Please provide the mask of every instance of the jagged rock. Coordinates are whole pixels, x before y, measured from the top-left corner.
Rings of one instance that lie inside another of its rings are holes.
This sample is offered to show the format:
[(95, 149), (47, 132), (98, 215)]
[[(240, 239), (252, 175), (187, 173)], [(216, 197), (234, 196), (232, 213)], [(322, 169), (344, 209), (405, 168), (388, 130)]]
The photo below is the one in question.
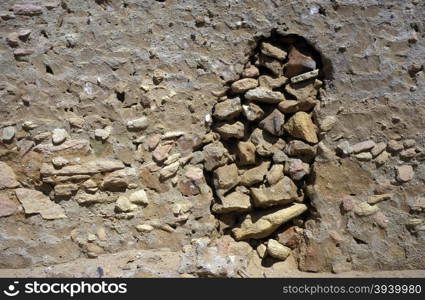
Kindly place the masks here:
[(270, 185), (274, 185), (284, 177), (284, 166), (281, 164), (274, 164), (269, 171), (266, 176), (267, 181)]
[(257, 128), (251, 133), (250, 140), (256, 147), (256, 150), (259, 155), (267, 157), (272, 155), (276, 152), (284, 149), (286, 145), (285, 141), (277, 137), (272, 135), (265, 131)]
[(255, 64), (258, 66), (261, 66), (266, 68), (270, 70), (275, 76), (278, 76), (282, 75), (283, 69), (283, 65), (281, 61), (275, 59), (270, 57), (263, 54), (260, 54)]
[(251, 102), (252, 103), (242, 105), (242, 112), (245, 117), (250, 121), (253, 122), (262, 119), (264, 115), (264, 111), (261, 108), (261, 107)]
[(124, 164), (118, 160), (100, 159), (96, 159), (80, 165), (69, 165), (65, 166), (60, 169), (55, 169), (52, 165), (44, 163), (39, 171), (42, 176), (62, 176), (81, 175), (86, 174), (91, 175), (99, 173), (111, 172), (125, 168)]
[(112, 129), (112, 127), (110, 126), (108, 126), (103, 129), (96, 129), (95, 132), (95, 138), (100, 140), (104, 141), (108, 139), (111, 133)]
[(318, 69), (308, 72), (292, 77), (291, 78), (291, 83), (297, 83), (311, 79), (317, 77), (319, 74), (319, 70)]
[(73, 198), (78, 204), (83, 205), (91, 205), (96, 203), (100, 203), (109, 202), (111, 199), (107, 193), (103, 192), (96, 192), (95, 194), (89, 193), (84, 192), (83, 190), (79, 190), (75, 196)]
[(131, 131), (138, 131), (146, 129), (149, 125), (149, 121), (147, 117), (142, 117), (140, 118), (128, 121), (127, 124), (127, 129)]
[(236, 165), (237, 164), (229, 164), (231, 165), (227, 165), (220, 167), (218, 167), (214, 172), (214, 185), (219, 195), (221, 195), (228, 191), (234, 187), (238, 184), (240, 179), (238, 173), (238, 169)]
[(171, 143), (166, 143), (168, 144), (163, 144), (155, 148), (156, 149), (152, 152), (152, 156), (155, 161), (160, 162), (164, 161), (167, 157), (168, 157), (169, 153), (173, 147), (173, 144)]
[(52, 201), (46, 196), (42, 192), (25, 188), (19, 188), (14, 191), (19, 201), (22, 205), (26, 214), (40, 214), (43, 219), (50, 220), (64, 218), (66, 218), (65, 212), (61, 206)]
[(257, 79), (249, 78), (243, 78), (245, 79), (241, 79), (232, 83), (231, 87), (231, 91), (234, 93), (243, 93), (258, 86), (258, 81)]
[(390, 140), (388, 143), (387, 148), (388, 152), (392, 153), (396, 153), (399, 152), (404, 149), (403, 144), (398, 141), (394, 140)]
[(43, 13), (42, 7), (37, 5), (31, 4), (16, 4), (12, 6), (12, 8), (13, 12), (17, 15), (34, 16), (39, 15)]
[(284, 130), (285, 116), (278, 110), (276, 109), (259, 123), (259, 127), (267, 131), (271, 134), (276, 136), (280, 136), (284, 134)]
[(264, 258), (267, 254), (267, 247), (263, 244), (259, 244), (261, 245), (258, 245), (256, 249), (257, 253), (258, 254), (260, 258)]
[(313, 109), (317, 103), (317, 101), (308, 99), (305, 99), (301, 100), (287, 100), (283, 101), (278, 104), (278, 108), (281, 112), (289, 114), (294, 113), (301, 111), (307, 112)]
[[(90, 152), (91, 150), (89, 141), (85, 140), (67, 140), (60, 145), (46, 144), (39, 144), (32, 149), (36, 152), (42, 153), (46, 155), (49, 155), (53, 153), (74, 154), (79, 153), (86, 154)], [(50, 136), (50, 134), (47, 135)]]
[(262, 186), (258, 188), (250, 188), (251, 192), (255, 206), (260, 207), (266, 207), (276, 205), (288, 204), (298, 199), (297, 187), (292, 181), (289, 177), (285, 177), (275, 184), (269, 187)]
[(221, 203), (215, 203), (212, 208), (212, 211), (215, 213), (221, 214), (233, 212), (245, 212), (251, 210), (251, 204), (249, 195), (247, 195), (239, 191), (235, 191), (226, 196), (221, 197)]
[(405, 183), (412, 180), (413, 179), (415, 174), (414, 173), (413, 167), (409, 165), (404, 165), (396, 167), (396, 180), (402, 183)]
[(286, 155), (284, 151), (278, 150), (273, 154), (273, 158), (272, 158), (274, 163), (283, 163), (287, 161), (288, 160), (288, 156)]
[(245, 186), (250, 186), (254, 184), (262, 182), (268, 171), (269, 165), (270, 167), (270, 162), (268, 161), (264, 161), (258, 166), (250, 169), (246, 171), (241, 175), (240, 179), (240, 183)]
[(81, 185), (85, 191), (90, 193), (94, 193), (98, 190), (98, 186), (96, 182), (94, 180), (90, 179), (89, 179), (85, 181)]
[[(293, 96), (300, 102), (305, 102), (299, 107), (307, 108), (309, 105), (312, 109), (313, 108), (315, 104), (320, 103), (317, 99), (318, 90), (314, 83), (310, 81), (304, 81), (306, 82), (291, 83), (286, 85), (285, 87), (285, 91), (289, 94)], [(290, 79), (293, 80), (294, 77)]]
[(129, 198), (132, 203), (139, 204), (147, 205), (149, 202), (147, 195), (145, 191), (146, 190), (141, 189), (141, 190), (136, 191), (131, 194)]
[(371, 205), (367, 202), (362, 202), (354, 206), (353, 210), (356, 215), (361, 216), (368, 216), (373, 214), (377, 212), (380, 209), (376, 206)]
[(285, 174), (287, 174), (294, 180), (300, 180), (310, 173), (310, 168), (309, 164), (301, 162), (303, 161), (299, 159), (290, 159), (286, 162), (285, 167)]
[(204, 182), (204, 177), (203, 170), (200, 168), (192, 166), (188, 166), (190, 167), (187, 167), (185, 174), (186, 177), (195, 183), (201, 183), (203, 180)]
[(382, 165), (386, 163), (385, 162), (389, 159), (390, 155), (387, 151), (383, 151), (381, 154), (376, 157), (375, 161), (378, 165)]
[(242, 108), (240, 98), (232, 98), (234, 99), (229, 99), (219, 103), (215, 104), (213, 116), (218, 120), (230, 120), (236, 118), (241, 114)]
[(55, 128), (52, 132), (52, 141), (54, 145), (58, 145), (64, 142), (67, 138), (69, 136), (67, 131), (64, 129), (59, 128)]
[(5, 217), (13, 215), (17, 211), (18, 207), (19, 206), (15, 203), (16, 202), (11, 200), (9, 195), (5, 193), (0, 193), (0, 217)]
[(292, 116), (284, 126), (285, 130), (293, 137), (302, 139), (310, 143), (317, 143), (318, 140), (315, 127), (311, 119), (310, 115), (304, 112), (298, 112), (293, 116)]
[(256, 162), (256, 148), (254, 144), (250, 142), (244, 142), (240, 141), (237, 145), (237, 159), (238, 165), (242, 166), (255, 164)]
[(241, 139), (244, 137), (245, 133), (245, 126), (242, 122), (238, 121), (230, 123), (222, 123), (218, 125), (215, 129), (215, 131), (219, 133), (222, 138), (227, 139), (232, 138)]
[(267, 243), (267, 254), (277, 259), (281, 260), (285, 260), (291, 253), (291, 249), (283, 245), (277, 241), (273, 239), (269, 239)]
[(316, 69), (316, 62), (309, 56), (305, 55), (299, 51), (296, 47), (292, 46), (289, 51), (288, 56), (288, 63), (286, 64), (285, 71), (285, 76), (290, 77), (292, 77), (300, 74), (306, 72)]
[(277, 235), (277, 239), (281, 244), (290, 248), (290, 249), (294, 249), (298, 247), (300, 244), (303, 238), (303, 229), (296, 226), (292, 226)]
[(115, 210), (118, 212), (129, 212), (134, 211), (137, 207), (137, 205), (133, 204), (128, 198), (124, 196), (120, 196), (117, 200), (115, 206)]
[(242, 73), (242, 77), (247, 78), (255, 78), (259, 76), (259, 72), (258, 68), (252, 65), (244, 69), (244, 71)]
[(175, 175), (177, 172), (180, 166), (180, 162), (177, 161), (167, 166), (166, 166), (160, 170), (160, 178), (162, 179), (166, 179), (171, 177)]
[(353, 145), (352, 148), (353, 153), (359, 153), (363, 152), (368, 151), (375, 147), (375, 142), (371, 140), (369, 140), (367, 141), (361, 142)]
[(369, 152), (362, 152), (354, 155), (358, 160), (363, 161), (368, 161), (372, 159), (372, 154)]
[(317, 152), (317, 151), (316, 147), (314, 147), (301, 141), (297, 140), (293, 140), (289, 142), (285, 148), (285, 152), (288, 156), (300, 158), (303, 161), (309, 163), (313, 161), (316, 156)]
[(404, 150), (400, 152), (400, 158), (405, 159), (403, 160), (408, 160), (414, 158), (417, 154), (415, 148), (411, 148)]
[(380, 202), (386, 200), (391, 199), (392, 194), (383, 194), (379, 195), (376, 195), (368, 197), (367, 202), (368, 203), (372, 205)]
[(288, 78), (287, 78), (284, 76), (280, 76), (276, 78), (266, 75), (262, 75), (258, 78), (259, 86), (262, 88), (270, 89), (270, 90), (281, 87), (282, 86), (288, 82)]
[(307, 206), (303, 204), (294, 204), (287, 208), (276, 208), (264, 211), (254, 212), (245, 216), (245, 217), (239, 227), (232, 230), (234, 236), (236, 240), (242, 240), (251, 238), (258, 239), (264, 238), (268, 236), (276, 230), (280, 226), (286, 222), (289, 221), (307, 211)]
[(387, 144), (385, 142), (381, 142), (376, 144), (375, 145), (371, 150), (371, 153), (374, 158), (381, 154), (387, 147)]
[(55, 198), (56, 197), (58, 198), (63, 197), (70, 197), (78, 191), (78, 185), (74, 184), (59, 184), (54, 187)]
[(68, 160), (64, 158), (59, 156), (60, 157), (56, 157), (52, 158), (52, 163), (55, 168), (61, 168), (67, 165), (69, 162)]
[(121, 191), (125, 190), (128, 186), (130, 181), (131, 176), (135, 177), (136, 174), (134, 169), (121, 169), (123, 170), (118, 170), (111, 173), (105, 176), (101, 185), (102, 190), (115, 191)]
[(229, 158), (229, 154), (227, 149), (223, 146), (223, 144), (219, 142), (217, 142), (206, 145), (203, 149), (205, 159), (204, 162), (204, 166), (207, 171), (211, 171), (216, 168), (220, 166), (224, 165), (228, 162)]
[(284, 95), (280, 92), (270, 90), (265, 88), (260, 87), (258, 88), (252, 89), (246, 92), (245, 95), (246, 100), (264, 102), (262, 103), (276, 104), (280, 102), (285, 100), (285, 99)]
[(0, 190), (5, 189), (9, 189), (18, 187), (20, 185), (18, 181), (16, 180), (16, 176), (13, 170), (10, 166), (3, 162), (0, 162), (0, 171), (1, 169), (0, 178)]
[(285, 51), (271, 44), (266, 42), (262, 42), (261, 45), (261, 53), (262, 53), (267, 56), (278, 59), (279, 60), (283, 60), (286, 58), (287, 54)]
[(412, 148), (416, 145), (416, 141), (413, 139), (407, 139), (403, 141), (403, 145), (405, 149)]
[(346, 156), (351, 155), (349, 154), (353, 153), (353, 150), (351, 146), (348, 141), (345, 140), (343, 141), (337, 145), (336, 151), (341, 155)]
[(13, 126), (8, 126), (4, 128), (3, 127), (2, 136), (2, 140), (6, 142), (10, 142), (15, 136), (15, 127)]
[(173, 154), (169, 156), (168, 157), (164, 162), (164, 165), (169, 165), (177, 161), (181, 158), (181, 154), (180, 153), (176, 153), (174, 154)]

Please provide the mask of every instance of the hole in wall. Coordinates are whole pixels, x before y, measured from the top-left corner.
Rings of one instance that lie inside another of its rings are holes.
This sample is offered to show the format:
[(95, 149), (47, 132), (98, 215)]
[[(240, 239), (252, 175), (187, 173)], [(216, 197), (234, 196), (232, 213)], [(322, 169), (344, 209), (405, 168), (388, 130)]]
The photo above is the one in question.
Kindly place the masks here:
[(301, 241), (304, 224), (310, 219), (317, 218), (317, 212), (310, 206), (308, 196), (308, 187), (314, 180), (311, 174), (311, 167), (315, 160), (319, 139), (312, 111), (321, 103), (319, 91), (324, 85), (326, 70), (332, 70), (332, 66), (322, 56), (305, 38), (294, 34), (282, 35), (272, 32), (271, 37), (259, 39), (250, 54), (240, 79), (227, 83), (226, 91), (217, 96), (217, 101), (212, 110), (210, 121), (210, 130), (204, 138), (204, 172), (206, 180), (214, 195), (211, 211), (220, 220), (219, 230), (221, 234), (230, 234), (237, 240), (246, 240), (254, 247), (273, 239), (277, 240), (283, 245), (295, 250), (298, 246), (297, 239)]

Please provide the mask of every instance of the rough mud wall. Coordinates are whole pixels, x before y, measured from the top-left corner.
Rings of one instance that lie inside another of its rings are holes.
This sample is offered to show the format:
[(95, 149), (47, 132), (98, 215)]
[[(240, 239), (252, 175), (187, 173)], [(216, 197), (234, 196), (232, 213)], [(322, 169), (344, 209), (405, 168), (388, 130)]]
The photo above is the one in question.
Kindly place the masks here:
[[(230, 249), (228, 240), (208, 249), (208, 240), (219, 236), (217, 219), (209, 212), (213, 197), (203, 177), (201, 143), (206, 131), (205, 116), (211, 112), (226, 84), (239, 78), (258, 40), (272, 33), (297, 34), (306, 38), (322, 56), (325, 90), (315, 114), (321, 140), (308, 195), (314, 208), (310, 220), (304, 224), (303, 245), (294, 255), (303, 271), (331, 271), (425, 268), (423, 253), (425, 246), (424, 221), (424, 114), (425, 76), (424, 69), (424, 4), (419, 1), (234, 1), (4, 1), (0, 4), (0, 118), (1, 126), (0, 226), (1, 268), (18, 268), (54, 264), (137, 248), (183, 250), (189, 254), (183, 257), (179, 272), (235, 276), (233, 261), (226, 260), (226, 253), (236, 253), (243, 260), (251, 250), (249, 244)], [(205, 270), (195, 265), (208, 266), (213, 260), (221, 267), (216, 270)], [(206, 254), (195, 263), (190, 258), (207, 247)]]

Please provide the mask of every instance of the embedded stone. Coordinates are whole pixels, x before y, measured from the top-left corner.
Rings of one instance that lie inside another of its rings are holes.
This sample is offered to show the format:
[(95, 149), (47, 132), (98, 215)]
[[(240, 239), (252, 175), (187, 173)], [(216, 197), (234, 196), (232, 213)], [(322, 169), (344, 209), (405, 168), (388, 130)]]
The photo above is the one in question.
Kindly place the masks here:
[(236, 151), (238, 165), (243, 166), (248, 165), (255, 164), (256, 160), (256, 148), (254, 144), (250, 142), (244, 142), (240, 141), (237, 145), (237, 153)]
[(267, 181), (270, 185), (274, 185), (284, 177), (284, 166), (281, 164), (274, 164), (269, 171), (266, 176)]
[(298, 204), (298, 203), (286, 208), (276, 208), (268, 210), (255, 212), (246, 215), (242, 221), (239, 227), (233, 229), (232, 232), (236, 240), (243, 240), (251, 238), (258, 239), (265, 238), (271, 234), (279, 227), (283, 224), (299, 216), (307, 210), (307, 206), (304, 204)]
[(396, 180), (402, 183), (405, 183), (412, 180), (414, 177), (414, 171), (412, 166), (408, 165), (404, 165), (396, 167)]
[(271, 134), (277, 136), (282, 136), (284, 132), (284, 130), (285, 116), (277, 109), (275, 109), (274, 111), (265, 118), (259, 123), (259, 127), (267, 131)]
[(213, 116), (218, 120), (230, 120), (238, 117), (240, 114), (242, 110), (241, 102), (240, 98), (232, 98), (234, 99), (229, 99), (219, 103), (215, 104)]
[(212, 212), (220, 214), (234, 212), (245, 212), (251, 210), (251, 204), (249, 195), (247, 195), (239, 191), (236, 191), (224, 197), (221, 197), (221, 203), (215, 203), (212, 207)]
[(0, 161), (0, 171), (1, 169), (0, 178), (0, 190), (5, 189), (10, 189), (18, 187), (20, 184), (17, 180), (15, 174), (13, 170), (10, 166), (5, 163)]
[(62, 143), (67, 139), (68, 135), (67, 131), (64, 129), (59, 128), (55, 128), (52, 132), (52, 141), (54, 145), (58, 145)]
[(223, 146), (223, 144), (219, 142), (214, 142), (216, 143), (211, 143), (207, 145), (203, 148), (204, 158), (204, 166), (207, 171), (211, 171), (216, 168), (220, 166), (224, 165), (228, 162), (229, 158), (229, 154), (227, 149)]
[(368, 202), (362, 202), (354, 206), (353, 210), (356, 215), (361, 216), (368, 216), (376, 213), (379, 209), (377, 206), (370, 205)]
[(245, 126), (242, 122), (238, 121), (231, 123), (222, 123), (218, 125), (215, 129), (216, 132), (219, 133), (222, 138), (227, 139), (234, 138), (238, 139), (242, 139), (244, 137), (245, 133)]
[(252, 89), (246, 92), (245, 95), (246, 100), (264, 102), (262, 103), (276, 104), (280, 102), (285, 100), (284, 96), (281, 92), (275, 91), (270, 90), (265, 88), (260, 87), (258, 88)]
[(353, 145), (352, 147), (353, 153), (358, 153), (368, 151), (375, 147), (375, 142), (371, 140), (366, 141), (362, 142)]
[(276, 78), (266, 75), (261, 75), (258, 79), (259, 86), (262, 88), (270, 89), (270, 90), (281, 87), (282, 86), (288, 82), (288, 78), (287, 78), (284, 76), (280, 76)]
[(266, 42), (262, 42), (261, 45), (260, 49), (261, 53), (262, 53), (267, 56), (278, 59), (279, 60), (283, 60), (286, 58), (287, 54), (285, 51), (271, 44)]
[(278, 108), (281, 112), (290, 114), (295, 113), (301, 111), (307, 112), (313, 109), (317, 103), (317, 101), (309, 99), (305, 99), (301, 100), (287, 100), (283, 101), (278, 104)]
[(296, 47), (292, 46), (289, 51), (288, 56), (288, 63), (286, 64), (285, 71), (285, 76), (290, 77), (292, 77), (298, 75), (302, 73), (311, 71), (316, 69), (316, 63), (314, 59), (300, 52)]
[(238, 169), (236, 165), (237, 164), (229, 164), (231, 165), (227, 165), (217, 168), (214, 172), (214, 185), (218, 191), (219, 190), (225, 192), (231, 189), (239, 183)]
[(250, 103), (242, 105), (242, 112), (245, 117), (250, 121), (253, 122), (262, 119), (264, 115), (264, 112), (262, 108), (254, 103)]
[(260, 207), (266, 207), (275, 205), (279, 205), (288, 204), (298, 199), (297, 187), (292, 181), (289, 177), (285, 177), (275, 184), (269, 187), (262, 186), (258, 188), (251, 188), (251, 193), (255, 206)]
[(291, 253), (291, 249), (283, 245), (277, 241), (273, 239), (269, 239), (267, 243), (267, 254), (277, 259), (284, 261)]
[(270, 162), (268, 161), (263, 161), (259, 166), (249, 169), (242, 174), (240, 178), (240, 183), (245, 186), (250, 186), (254, 184), (262, 182), (268, 171), (269, 165), (270, 167)]
[(292, 116), (284, 126), (285, 130), (293, 137), (302, 139), (310, 143), (317, 143), (318, 141), (315, 126), (312, 121), (310, 115), (304, 112), (298, 112), (293, 116)]
[(25, 188), (19, 188), (14, 191), (19, 201), (22, 205), (26, 214), (40, 214), (43, 219), (50, 220), (63, 218), (67, 218), (62, 207), (58, 204), (50, 200), (48, 196), (44, 195), (42, 192)]
[(318, 69), (308, 72), (292, 77), (291, 78), (291, 83), (297, 83), (311, 79), (317, 77), (319, 74), (319, 70)]
[(258, 81), (257, 79), (249, 78), (243, 78), (245, 79), (241, 79), (232, 83), (230, 88), (233, 93), (243, 93), (258, 86)]

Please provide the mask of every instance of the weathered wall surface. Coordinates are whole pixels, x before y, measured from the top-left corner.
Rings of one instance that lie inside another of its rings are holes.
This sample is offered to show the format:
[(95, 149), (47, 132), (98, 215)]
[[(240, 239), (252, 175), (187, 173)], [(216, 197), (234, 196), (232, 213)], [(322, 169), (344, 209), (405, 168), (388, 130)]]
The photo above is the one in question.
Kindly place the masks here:
[[(425, 170), (422, 162), (425, 158), (425, 79), (424, 4), (417, 1), (180, 1), (92, 0), (32, 1), (6, 0), (0, 3), (0, 159), (3, 163), (0, 178), (0, 268), (15, 268), (48, 265), (132, 249), (156, 249), (185, 250), (179, 272), (235, 276), (234, 262), (225, 259), (228, 252), (245, 260), (254, 252), (245, 241), (234, 245), (226, 238), (207, 249), (206, 236), (213, 240), (219, 236), (219, 223), (210, 211), (212, 196), (202, 173), (201, 141), (207, 130), (205, 120), (226, 83), (238, 79), (258, 39), (276, 32), (284, 35), (292, 33), (305, 37), (322, 56), (325, 89), (321, 91), (321, 103), (314, 114), (322, 141), (308, 192), (313, 209), (304, 226), (303, 244), (293, 255), (302, 271), (424, 269), (425, 231)], [(371, 139), (384, 150), (367, 146), (352, 153), (353, 144)], [(370, 206), (360, 203), (375, 195), (389, 194), (389, 199)], [(227, 270), (209, 270), (209, 259)], [(197, 262), (189, 260), (205, 252)]]

